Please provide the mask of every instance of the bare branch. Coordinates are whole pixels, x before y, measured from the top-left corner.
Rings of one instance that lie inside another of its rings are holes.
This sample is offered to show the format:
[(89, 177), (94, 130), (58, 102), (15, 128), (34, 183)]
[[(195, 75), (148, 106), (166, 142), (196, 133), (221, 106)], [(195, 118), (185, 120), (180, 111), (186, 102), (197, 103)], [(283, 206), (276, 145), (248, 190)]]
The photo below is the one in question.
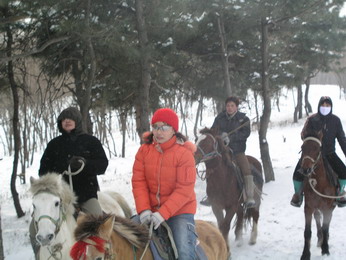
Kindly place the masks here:
[(14, 55), (9, 57), (1, 57), (0, 60), (0, 64), (3, 64), (8, 62), (11, 61), (30, 56), (34, 54), (39, 53), (46, 49), (49, 46), (58, 42), (60, 42), (69, 39), (69, 36), (63, 36), (65, 37), (61, 37), (53, 39), (49, 41), (48, 41), (39, 48), (37, 49), (32, 49), (32, 50), (18, 55)]

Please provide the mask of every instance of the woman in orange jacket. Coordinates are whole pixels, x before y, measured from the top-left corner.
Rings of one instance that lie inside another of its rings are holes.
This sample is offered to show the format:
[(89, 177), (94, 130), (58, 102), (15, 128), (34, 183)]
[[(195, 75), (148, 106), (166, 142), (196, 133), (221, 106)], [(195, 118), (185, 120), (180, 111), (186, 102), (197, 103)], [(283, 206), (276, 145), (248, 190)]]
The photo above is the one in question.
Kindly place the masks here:
[(139, 215), (141, 223), (149, 223), (153, 222), (154, 229), (157, 229), (164, 220), (171, 229), (178, 253), (180, 259), (196, 259), (195, 247), (196, 243), (196, 237), (194, 217), (196, 210), (196, 196), (194, 190), (196, 176), (195, 161), (193, 155), (196, 146), (187, 140), (178, 130), (179, 121), (177, 114), (171, 109), (167, 108), (157, 109), (151, 120), (152, 132), (146, 134), (144, 138), (144, 143), (139, 149), (136, 155), (133, 167), (132, 186), (136, 209)]

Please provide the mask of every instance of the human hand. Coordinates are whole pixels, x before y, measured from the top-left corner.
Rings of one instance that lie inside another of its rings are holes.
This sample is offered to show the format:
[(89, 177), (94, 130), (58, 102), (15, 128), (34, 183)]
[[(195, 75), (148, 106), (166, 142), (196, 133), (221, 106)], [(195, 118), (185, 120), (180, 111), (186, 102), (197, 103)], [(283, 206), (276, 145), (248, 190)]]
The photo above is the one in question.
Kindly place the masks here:
[(153, 213), (151, 217), (151, 221), (153, 222), (154, 229), (156, 230), (164, 220), (164, 219), (159, 212), (154, 212), (156, 213)]
[(228, 145), (230, 141), (228, 134), (229, 133), (223, 132), (222, 131), (221, 138), (223, 141), (226, 147), (227, 145), (228, 147)]
[(84, 166), (86, 162), (85, 158), (84, 158), (80, 156), (74, 156), (70, 159), (69, 164), (69, 165), (71, 169), (71, 171), (75, 171), (79, 170), (82, 166), (84, 163)]
[(140, 220), (141, 223), (144, 224), (150, 224), (151, 220), (152, 212), (151, 210), (145, 210), (141, 212), (139, 216)]

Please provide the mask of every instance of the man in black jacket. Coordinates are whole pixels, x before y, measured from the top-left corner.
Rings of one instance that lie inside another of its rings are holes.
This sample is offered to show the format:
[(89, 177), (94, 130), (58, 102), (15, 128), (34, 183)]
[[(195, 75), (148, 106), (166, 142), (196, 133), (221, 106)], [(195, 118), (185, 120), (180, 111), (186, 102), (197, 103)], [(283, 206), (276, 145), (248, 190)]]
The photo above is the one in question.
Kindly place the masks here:
[[(61, 135), (53, 139), (48, 143), (40, 162), (39, 177), (50, 172), (54, 172), (62, 174), (68, 172), (69, 167), (72, 172), (79, 171), (84, 163), (84, 168), (76, 175), (72, 176), (73, 189), (77, 197), (78, 206), (86, 213), (96, 215), (102, 215), (102, 210), (98, 201), (97, 192), (99, 189), (97, 175), (104, 174), (108, 165), (108, 160), (101, 143), (97, 138), (84, 132), (82, 126), (82, 116), (78, 109), (70, 107), (61, 112), (58, 118), (57, 123), (58, 128)], [(29, 232), (35, 254), (38, 249), (36, 242), (34, 225), (32, 220)], [(65, 181), (69, 183), (69, 176), (64, 174)]]
[[(74, 191), (78, 198), (78, 204), (84, 212), (98, 215), (103, 214), (97, 200), (97, 193), (99, 186), (97, 179), (97, 175), (104, 174), (108, 165), (108, 160), (102, 145), (99, 140), (95, 137), (85, 133), (82, 128), (82, 117), (78, 109), (70, 107), (61, 112), (58, 118), (57, 123), (58, 128), (61, 135), (51, 140), (48, 144), (41, 159), (39, 173), (39, 177), (49, 172), (56, 172), (61, 174), (68, 169), (69, 165), (72, 172), (78, 171), (84, 162), (84, 169), (78, 174), (72, 177), (73, 187)], [(69, 176), (64, 175), (65, 181), (69, 183)]]
[[(229, 146), (242, 173), (244, 177), (245, 191), (246, 196), (245, 203), (246, 207), (251, 208), (255, 206), (254, 193), (254, 186), (253, 177), (251, 173), (251, 169), (247, 158), (245, 154), (246, 146), (246, 142), (251, 132), (250, 125), (250, 121), (248, 117), (242, 112), (238, 111), (238, 107), (240, 102), (237, 97), (231, 96), (226, 99), (225, 102), (226, 110), (222, 112), (217, 115), (211, 128), (217, 129), (219, 133), (223, 138), (225, 143)], [(200, 202), (203, 205), (208, 205), (208, 199)]]
[[(331, 98), (327, 96), (322, 96), (319, 101), (318, 106), (318, 113), (311, 115), (306, 121), (301, 134), (302, 140), (306, 135), (306, 133), (311, 132), (311, 130), (317, 131), (322, 129), (323, 136), (322, 141), (322, 156), (328, 161), (334, 172), (338, 175), (340, 187), (339, 191), (339, 195), (343, 194), (346, 183), (346, 169), (345, 165), (338, 156), (335, 151), (335, 139), (337, 139), (340, 146), (345, 156), (346, 156), (346, 139), (340, 119), (332, 113), (332, 106), (333, 106)], [(301, 206), (303, 199), (303, 195), (302, 191), (304, 176), (299, 172), (300, 166), (300, 162), (298, 162), (293, 175), (293, 180), (295, 192), (291, 201), (291, 205), (297, 207)], [(337, 206), (341, 207), (346, 206), (346, 198), (336, 199)]]

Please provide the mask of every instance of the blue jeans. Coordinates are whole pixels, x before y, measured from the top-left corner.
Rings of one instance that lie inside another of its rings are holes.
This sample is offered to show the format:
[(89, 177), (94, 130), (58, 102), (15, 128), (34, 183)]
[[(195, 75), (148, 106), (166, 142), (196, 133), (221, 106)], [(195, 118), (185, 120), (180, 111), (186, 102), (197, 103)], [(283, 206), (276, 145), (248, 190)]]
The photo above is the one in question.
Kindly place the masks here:
[(177, 249), (179, 256), (178, 260), (197, 260), (196, 251), (196, 245), (197, 235), (195, 229), (195, 223), (193, 214), (182, 214), (170, 218), (166, 221), (171, 229), (173, 236)]

